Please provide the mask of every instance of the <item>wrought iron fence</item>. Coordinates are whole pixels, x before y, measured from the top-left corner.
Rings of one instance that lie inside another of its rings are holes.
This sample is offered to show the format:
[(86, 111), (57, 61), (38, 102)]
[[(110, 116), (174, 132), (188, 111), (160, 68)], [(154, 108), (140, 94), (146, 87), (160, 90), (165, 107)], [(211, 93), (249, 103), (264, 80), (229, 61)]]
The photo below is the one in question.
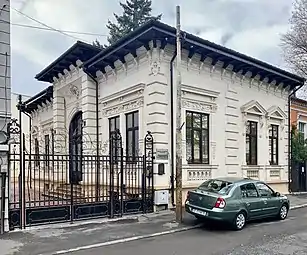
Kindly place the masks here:
[[(54, 149), (58, 145), (53, 132), (50, 134), (51, 139), (48, 145), (51, 149), (43, 150), (34, 150), (25, 148), (26, 138), (20, 131), (20, 126), (17, 120), (12, 120), (8, 127), (10, 137), (9, 170), (9, 190), (10, 194), (9, 209), (9, 219), (11, 229), (46, 223), (79, 220), (89, 218), (106, 217), (117, 217), (126, 214), (153, 212), (153, 137), (149, 131), (144, 139), (144, 156), (135, 156), (132, 162), (129, 155), (124, 155), (122, 139), (119, 129), (112, 133), (108, 142), (109, 150), (107, 155), (97, 154), (88, 150), (84, 154), (83, 150), (73, 151)], [(79, 144), (73, 148), (78, 148)]]

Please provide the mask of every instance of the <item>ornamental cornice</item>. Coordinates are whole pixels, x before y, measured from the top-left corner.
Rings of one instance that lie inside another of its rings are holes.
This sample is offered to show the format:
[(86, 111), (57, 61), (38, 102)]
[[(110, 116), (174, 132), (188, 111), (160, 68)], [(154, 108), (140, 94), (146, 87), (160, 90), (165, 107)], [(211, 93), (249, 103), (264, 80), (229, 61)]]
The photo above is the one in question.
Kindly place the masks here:
[(112, 107), (106, 108), (102, 111), (103, 116), (107, 117), (113, 115), (119, 114), (125, 112), (140, 109), (138, 108), (143, 107), (144, 103), (144, 99), (143, 96), (137, 99), (122, 103)]
[(214, 103), (205, 102), (201, 102), (193, 100), (194, 101), (185, 99), (182, 102), (182, 106), (186, 109), (194, 110), (198, 111), (203, 112), (215, 113), (217, 110), (217, 105)]

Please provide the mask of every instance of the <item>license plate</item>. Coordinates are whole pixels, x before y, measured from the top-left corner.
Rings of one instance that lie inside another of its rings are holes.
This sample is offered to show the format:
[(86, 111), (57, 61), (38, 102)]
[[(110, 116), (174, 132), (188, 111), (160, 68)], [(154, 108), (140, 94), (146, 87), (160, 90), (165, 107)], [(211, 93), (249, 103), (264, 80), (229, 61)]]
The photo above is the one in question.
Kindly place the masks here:
[(191, 208), (190, 207), (190, 211), (197, 214), (204, 216), (208, 216), (208, 212), (205, 212), (197, 209)]

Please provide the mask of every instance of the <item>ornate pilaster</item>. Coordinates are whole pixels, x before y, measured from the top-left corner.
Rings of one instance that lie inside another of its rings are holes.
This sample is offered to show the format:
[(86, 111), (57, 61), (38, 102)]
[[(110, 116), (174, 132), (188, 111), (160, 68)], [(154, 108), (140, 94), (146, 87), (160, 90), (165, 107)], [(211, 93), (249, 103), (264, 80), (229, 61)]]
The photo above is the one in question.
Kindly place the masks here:
[(56, 87), (54, 87), (53, 96), (53, 119), (54, 125), (53, 123), (54, 135), (54, 147), (55, 153), (65, 153), (66, 151), (66, 134), (67, 134), (65, 122), (66, 122), (65, 117), (65, 100), (63, 96), (59, 92)]
[(82, 121), (83, 119), (83, 154), (90, 154), (95, 155), (96, 151), (97, 144), (96, 140), (96, 125), (97, 127), (96, 118), (96, 85), (87, 75), (83, 75), (82, 80), (80, 98), (81, 96)]

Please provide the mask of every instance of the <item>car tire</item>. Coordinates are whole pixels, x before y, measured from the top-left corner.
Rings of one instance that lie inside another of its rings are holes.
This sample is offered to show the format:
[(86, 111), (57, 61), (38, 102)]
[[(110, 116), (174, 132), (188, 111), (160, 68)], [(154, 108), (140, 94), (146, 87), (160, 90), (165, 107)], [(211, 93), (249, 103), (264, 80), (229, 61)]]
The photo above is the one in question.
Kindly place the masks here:
[(246, 213), (243, 211), (239, 212), (235, 217), (233, 222), (233, 226), (234, 230), (239, 231), (243, 229), (245, 227), (246, 223), (246, 218), (247, 220)]
[(283, 204), (280, 209), (278, 215), (278, 219), (281, 220), (285, 220), (287, 218), (289, 210), (289, 206), (288, 208), (287, 204)]

